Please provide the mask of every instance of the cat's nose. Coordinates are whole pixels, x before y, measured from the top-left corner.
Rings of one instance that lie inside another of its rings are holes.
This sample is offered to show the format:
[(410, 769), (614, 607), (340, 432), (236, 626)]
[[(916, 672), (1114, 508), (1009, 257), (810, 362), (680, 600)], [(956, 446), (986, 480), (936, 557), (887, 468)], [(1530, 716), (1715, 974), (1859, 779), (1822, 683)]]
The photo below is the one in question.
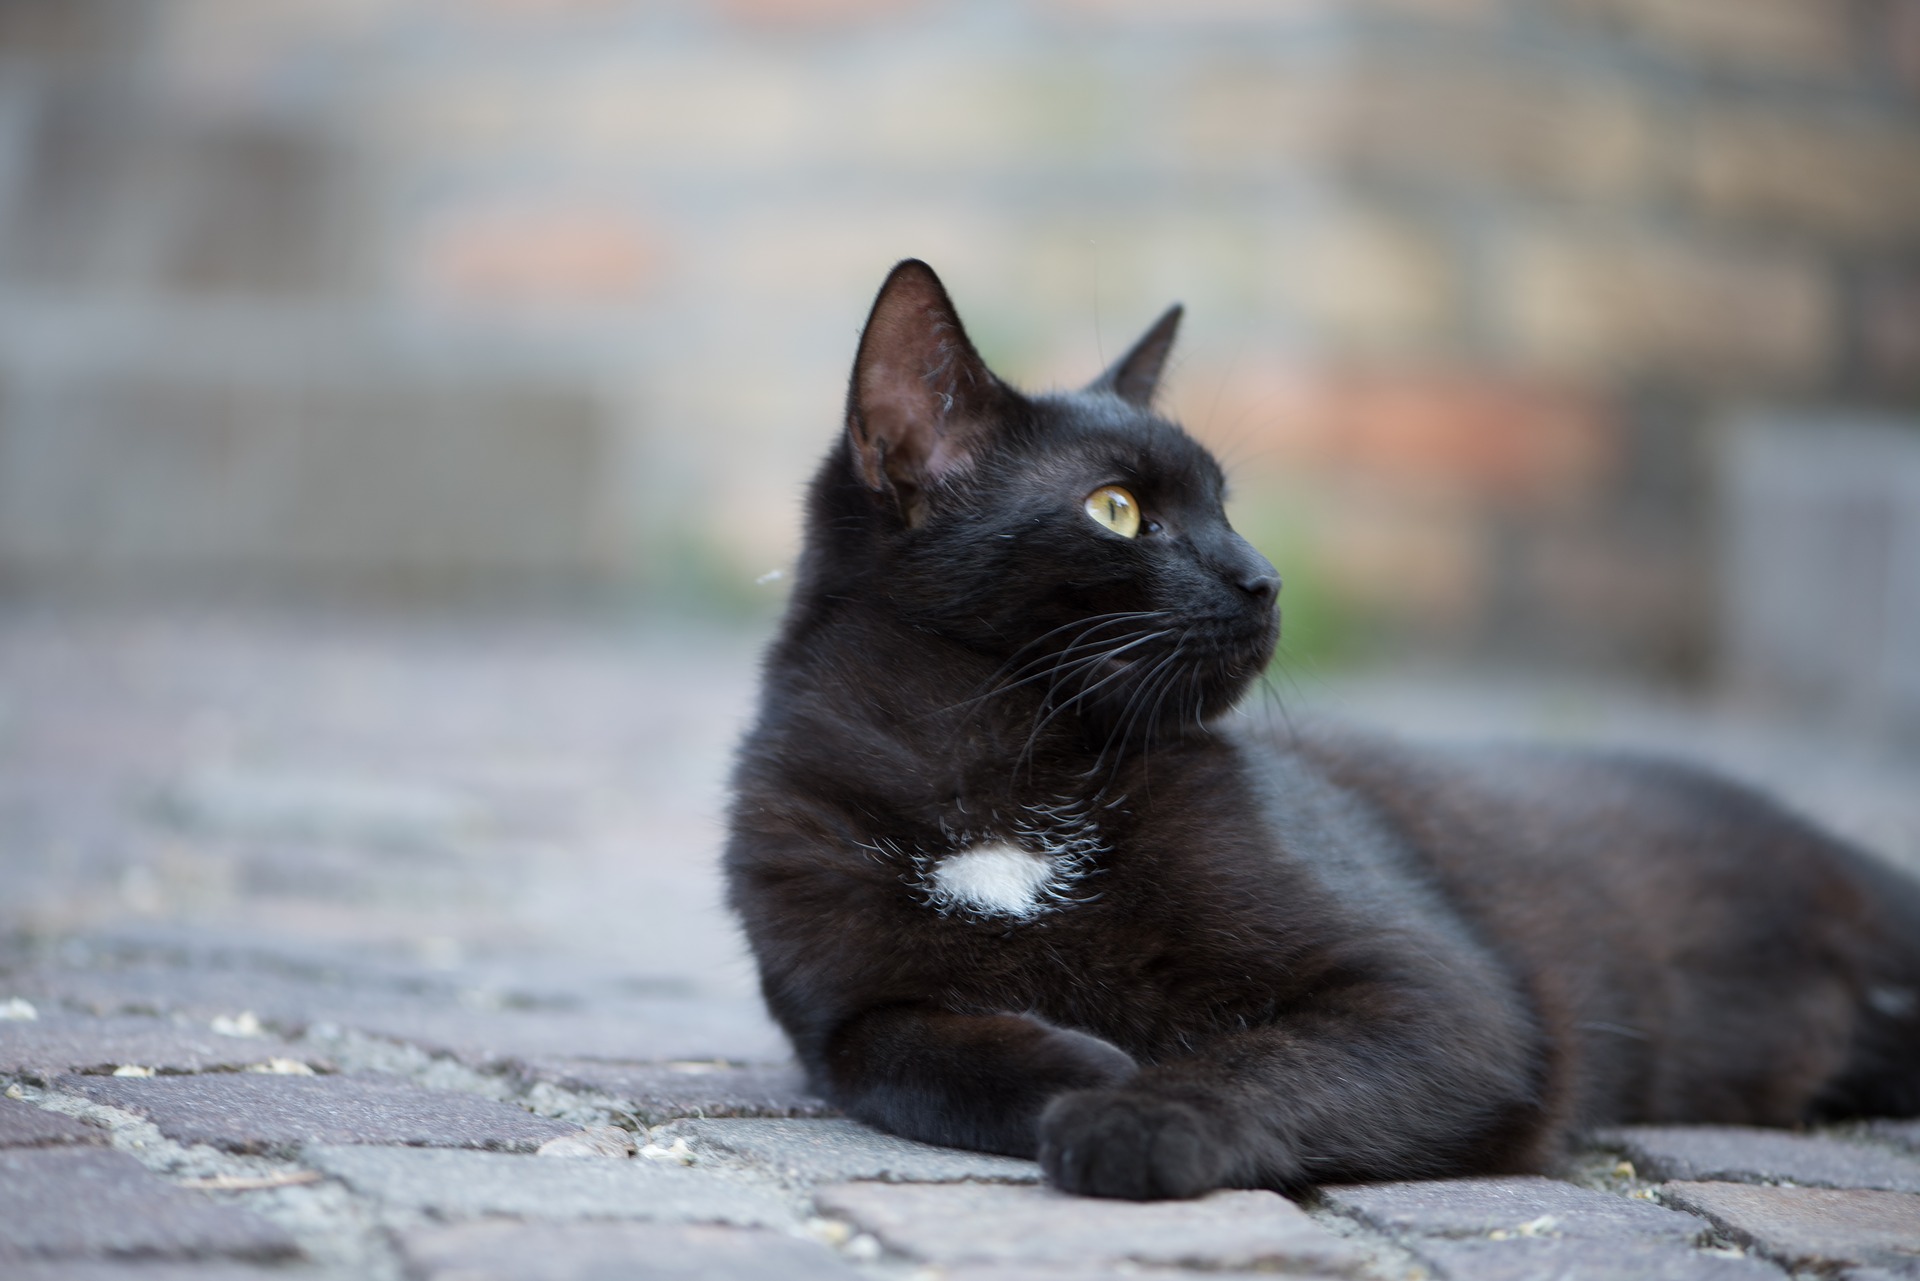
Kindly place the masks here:
[(1240, 578), (1237, 584), (1239, 588), (1258, 603), (1270, 604), (1276, 600), (1282, 585), (1282, 580), (1276, 573), (1269, 572), (1246, 575)]

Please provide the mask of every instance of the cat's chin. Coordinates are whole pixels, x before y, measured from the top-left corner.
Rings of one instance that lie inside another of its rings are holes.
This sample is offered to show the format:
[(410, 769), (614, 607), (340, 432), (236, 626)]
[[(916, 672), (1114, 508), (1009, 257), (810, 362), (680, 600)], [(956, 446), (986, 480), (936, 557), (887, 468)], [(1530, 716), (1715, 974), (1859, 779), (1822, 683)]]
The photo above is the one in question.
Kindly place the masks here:
[[(1251, 661), (1202, 669), (1187, 669), (1170, 679), (1151, 657), (1108, 660), (1095, 680), (1106, 679), (1113, 682), (1081, 702), (1081, 718), (1090, 742), (1104, 752), (1117, 746), (1138, 750), (1204, 730), (1206, 726), (1232, 710), (1247, 695), (1265, 664)], [(1126, 679), (1130, 671), (1138, 674), (1136, 679)]]

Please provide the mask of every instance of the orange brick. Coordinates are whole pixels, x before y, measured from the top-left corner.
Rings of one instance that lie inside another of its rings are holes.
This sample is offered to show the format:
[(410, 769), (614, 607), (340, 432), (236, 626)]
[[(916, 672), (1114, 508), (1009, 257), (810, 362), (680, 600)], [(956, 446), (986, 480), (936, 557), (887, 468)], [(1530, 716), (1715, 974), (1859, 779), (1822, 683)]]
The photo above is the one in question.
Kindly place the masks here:
[(1619, 442), (1615, 423), (1595, 399), (1561, 387), (1497, 375), (1459, 372), (1318, 373), (1277, 369), (1236, 377), (1224, 393), (1220, 447), (1228, 454), (1255, 457), (1263, 467), (1332, 469), (1408, 490), (1425, 490), (1520, 506), (1566, 504), (1598, 492), (1615, 467)]
[(482, 210), (457, 214), (432, 231), (420, 255), (425, 285), (432, 293), (453, 301), (489, 304), (599, 304), (632, 300), (646, 291), (663, 256), (659, 244), (633, 216), (615, 208), (581, 205)]
[(1315, 525), (1315, 552), (1334, 592), (1371, 614), (1416, 625), (1422, 630), (1459, 635), (1479, 622), (1491, 587), (1487, 521), (1468, 504), (1445, 501), (1408, 501), (1406, 495), (1376, 486), (1350, 483), (1333, 486), (1338, 500), (1320, 504)]

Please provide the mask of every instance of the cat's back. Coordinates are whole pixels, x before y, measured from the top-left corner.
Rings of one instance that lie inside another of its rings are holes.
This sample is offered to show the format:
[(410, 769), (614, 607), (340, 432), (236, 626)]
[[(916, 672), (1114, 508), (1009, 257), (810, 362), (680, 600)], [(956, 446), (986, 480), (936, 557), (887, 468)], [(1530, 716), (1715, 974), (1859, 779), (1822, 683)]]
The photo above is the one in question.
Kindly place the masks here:
[(1788, 1124), (1804, 1118), (1808, 1097), (1848, 1059), (1855, 1005), (1905, 933), (1920, 926), (1920, 908), (1889, 870), (1746, 786), (1696, 768), (1636, 754), (1529, 745), (1421, 746), (1336, 731), (1275, 747), (1275, 759), (1302, 758), (1385, 824), (1465, 923), (1518, 974), (1561, 1057), (1578, 1115), (1585, 1123), (1676, 1119)]

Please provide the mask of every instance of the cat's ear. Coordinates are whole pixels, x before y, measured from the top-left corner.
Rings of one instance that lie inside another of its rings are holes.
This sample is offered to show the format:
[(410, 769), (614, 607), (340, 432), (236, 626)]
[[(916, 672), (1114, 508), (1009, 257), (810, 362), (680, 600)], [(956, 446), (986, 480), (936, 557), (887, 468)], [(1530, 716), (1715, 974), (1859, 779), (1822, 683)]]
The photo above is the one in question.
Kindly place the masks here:
[(1085, 390), (1111, 392), (1139, 408), (1149, 408), (1155, 393), (1183, 313), (1183, 306), (1176, 303), (1169, 308), (1128, 351), (1088, 386)]
[(924, 513), (927, 489), (966, 470), (990, 437), (1009, 391), (988, 369), (972, 346), (938, 277), (925, 263), (911, 258), (896, 265), (881, 288), (863, 332), (852, 375), (848, 406), (848, 429), (859, 477), (875, 492), (894, 494), (910, 524), (917, 524)]

